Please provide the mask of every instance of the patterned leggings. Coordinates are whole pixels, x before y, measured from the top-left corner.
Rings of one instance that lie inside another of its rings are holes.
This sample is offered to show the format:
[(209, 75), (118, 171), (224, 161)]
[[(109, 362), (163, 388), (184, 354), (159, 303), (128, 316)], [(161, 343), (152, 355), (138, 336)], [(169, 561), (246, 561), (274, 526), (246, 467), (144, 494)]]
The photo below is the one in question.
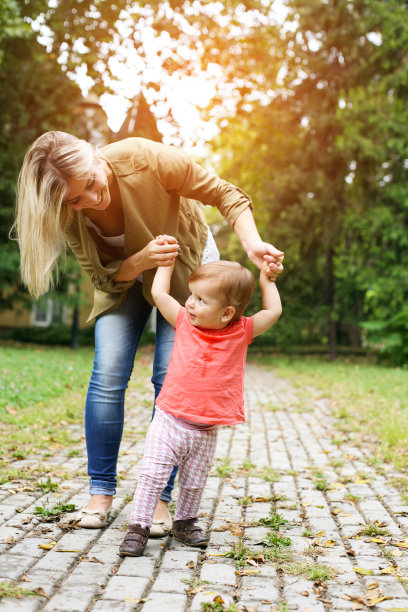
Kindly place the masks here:
[(150, 425), (147, 433), (142, 467), (136, 490), (134, 495), (130, 523), (134, 524), (138, 523), (143, 527), (150, 527), (154, 511), (158, 502), (162, 490), (167, 482), (174, 465), (179, 465), (179, 493), (174, 520), (183, 520), (197, 517), (204, 489), (215, 452), (217, 437), (217, 428), (206, 430), (189, 429), (180, 422), (176, 422), (164, 412), (156, 408), (155, 415)]

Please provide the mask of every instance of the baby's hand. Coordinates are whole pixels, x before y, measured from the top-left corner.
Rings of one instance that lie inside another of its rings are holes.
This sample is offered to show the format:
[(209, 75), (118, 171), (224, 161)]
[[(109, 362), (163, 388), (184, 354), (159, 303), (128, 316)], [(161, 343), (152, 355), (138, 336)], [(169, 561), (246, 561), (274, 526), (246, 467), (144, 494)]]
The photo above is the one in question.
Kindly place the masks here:
[[(275, 282), (275, 281), (278, 276), (284, 269), (282, 262), (275, 264), (275, 269), (272, 269), (269, 262), (264, 261), (262, 265), (260, 276), (260, 280), (267, 280), (271, 282)], [(276, 269), (276, 265), (277, 267), (279, 269)]]

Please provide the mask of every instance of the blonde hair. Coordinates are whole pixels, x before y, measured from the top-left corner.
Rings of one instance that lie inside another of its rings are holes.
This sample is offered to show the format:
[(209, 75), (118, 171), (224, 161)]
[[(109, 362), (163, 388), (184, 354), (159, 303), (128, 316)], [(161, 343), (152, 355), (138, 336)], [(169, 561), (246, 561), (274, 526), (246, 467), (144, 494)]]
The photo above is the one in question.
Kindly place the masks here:
[(65, 252), (64, 230), (71, 219), (73, 213), (69, 206), (62, 204), (68, 190), (68, 181), (73, 178), (79, 178), (88, 174), (94, 162), (96, 151), (91, 144), (65, 132), (53, 131), (44, 134), (34, 141), (26, 153), (18, 179), (16, 203), (16, 219), (14, 224), (21, 255), (21, 278), (31, 294), (37, 298), (48, 291), (54, 285), (53, 270), (58, 274), (57, 262), (61, 253)]
[(237, 262), (233, 262), (224, 260), (220, 260), (204, 264), (195, 269), (191, 274), (189, 278), (189, 282), (201, 280), (213, 280), (215, 286), (219, 291), (225, 306), (234, 306), (235, 312), (232, 321), (238, 320), (245, 310), (253, 293), (255, 286), (255, 280), (253, 274), (247, 269)]

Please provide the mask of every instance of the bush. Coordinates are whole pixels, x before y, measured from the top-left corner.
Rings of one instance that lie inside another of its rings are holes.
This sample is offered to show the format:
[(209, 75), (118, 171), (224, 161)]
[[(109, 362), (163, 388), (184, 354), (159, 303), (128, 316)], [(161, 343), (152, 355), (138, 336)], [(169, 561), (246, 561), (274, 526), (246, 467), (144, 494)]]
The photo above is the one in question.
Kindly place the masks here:
[[(28, 343), (36, 343), (41, 344), (70, 346), (72, 342), (72, 331), (71, 327), (61, 324), (56, 324), (46, 328), (36, 327), (8, 328), (2, 330), (2, 338)], [(79, 330), (79, 346), (94, 346), (94, 326), (89, 326)], [(139, 346), (155, 343), (155, 333), (145, 329), (142, 335)]]
[(395, 366), (408, 365), (408, 307), (406, 304), (399, 312), (387, 320), (382, 320), (370, 321), (362, 323), (362, 327), (368, 331), (368, 336), (367, 340), (379, 345), (380, 355), (389, 363)]

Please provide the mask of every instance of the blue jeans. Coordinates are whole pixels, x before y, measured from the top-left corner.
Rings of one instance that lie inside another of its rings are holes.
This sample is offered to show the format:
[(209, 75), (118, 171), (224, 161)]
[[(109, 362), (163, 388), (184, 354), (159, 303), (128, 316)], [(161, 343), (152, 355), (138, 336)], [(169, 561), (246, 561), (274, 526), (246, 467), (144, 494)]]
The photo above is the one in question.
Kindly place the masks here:
[[(117, 461), (124, 423), (124, 402), (125, 392), (130, 378), (139, 341), (152, 309), (151, 305), (143, 298), (141, 282), (137, 282), (128, 292), (127, 298), (120, 308), (112, 312), (98, 317), (95, 326), (95, 352), (94, 363), (85, 406), (85, 430), (88, 458), (88, 473), (90, 477), (90, 494), (114, 495), (116, 491)], [(174, 330), (157, 310), (157, 326), (152, 380), (156, 399), (164, 380), (174, 340)], [(175, 466), (161, 497), (165, 501), (170, 501), (177, 469)]]

